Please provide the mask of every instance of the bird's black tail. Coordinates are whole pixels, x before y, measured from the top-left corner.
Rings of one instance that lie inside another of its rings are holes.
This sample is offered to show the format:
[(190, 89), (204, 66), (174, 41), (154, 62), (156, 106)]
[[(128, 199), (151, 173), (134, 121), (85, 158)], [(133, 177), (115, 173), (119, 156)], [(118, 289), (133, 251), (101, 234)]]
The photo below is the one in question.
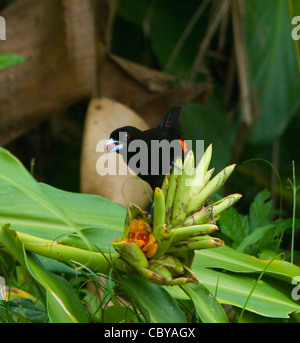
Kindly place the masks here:
[(181, 110), (181, 107), (175, 107), (177, 108), (173, 108), (166, 114), (161, 122), (158, 126), (159, 128), (164, 127), (172, 127), (176, 128), (177, 126)]

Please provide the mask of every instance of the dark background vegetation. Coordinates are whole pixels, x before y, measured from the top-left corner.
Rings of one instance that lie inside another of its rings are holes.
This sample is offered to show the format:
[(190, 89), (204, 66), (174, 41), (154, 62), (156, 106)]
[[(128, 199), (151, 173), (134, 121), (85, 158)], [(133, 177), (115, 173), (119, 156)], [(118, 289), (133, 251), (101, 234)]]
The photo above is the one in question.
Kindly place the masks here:
[[(287, 179), (292, 179), (292, 161), (295, 162), (296, 179), (300, 181), (300, 153), (299, 144), (300, 116), (300, 86), (296, 55), (295, 42), (290, 38), (291, 26), (288, 2), (283, 0), (206, 1), (194, 0), (185, 1), (179, 0), (119, 0), (106, 3), (107, 35), (103, 37), (99, 36), (103, 30), (103, 15), (101, 1), (95, 1), (95, 26), (98, 32), (98, 40), (105, 44), (107, 51), (142, 65), (174, 76), (172, 87), (179, 89), (192, 85), (205, 84), (205, 92), (188, 100), (187, 96), (182, 103), (181, 130), (186, 139), (205, 139), (205, 146), (213, 143), (213, 160), (211, 164), (218, 170), (231, 163), (237, 163), (237, 169), (228, 182), (226, 191), (243, 193), (243, 197), (236, 207), (242, 213), (248, 213), (249, 206), (258, 192), (265, 188), (270, 190), (274, 206), (278, 210), (280, 195), (283, 195), (283, 216), (287, 218), (292, 216), (293, 197)], [(85, 117), (90, 98), (85, 95), (57, 113), (53, 113), (17, 137), (3, 145), (18, 157), (30, 169), (34, 160), (34, 176), (40, 181), (65, 190), (80, 192), (80, 154)], [(261, 159), (271, 162), (278, 172), (282, 183), (281, 190), (275, 174), (269, 164)], [(12, 1), (0, 0), (0, 10), (5, 9)], [(300, 214), (300, 201), (298, 201), (296, 215)], [(126, 88), (120, 91), (126, 96)]]

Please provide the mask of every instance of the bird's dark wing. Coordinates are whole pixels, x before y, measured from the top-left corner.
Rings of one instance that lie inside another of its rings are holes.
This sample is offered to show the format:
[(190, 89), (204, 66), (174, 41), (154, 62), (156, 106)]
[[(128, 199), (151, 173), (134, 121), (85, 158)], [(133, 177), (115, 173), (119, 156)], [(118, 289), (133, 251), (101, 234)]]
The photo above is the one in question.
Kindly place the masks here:
[(177, 126), (181, 110), (181, 107), (176, 107), (178, 108), (173, 108), (169, 111), (167, 113), (164, 117), (160, 124), (159, 123), (158, 128), (167, 127), (172, 127), (177, 128)]

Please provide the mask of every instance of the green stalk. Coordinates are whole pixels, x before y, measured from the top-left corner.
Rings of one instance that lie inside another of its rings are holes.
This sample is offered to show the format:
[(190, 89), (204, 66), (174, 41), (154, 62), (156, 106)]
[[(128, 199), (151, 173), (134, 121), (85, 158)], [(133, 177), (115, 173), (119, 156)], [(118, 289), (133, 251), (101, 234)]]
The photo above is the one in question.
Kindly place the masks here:
[(190, 150), (187, 155), (185, 159), (184, 164), (182, 175), (179, 181), (178, 188), (175, 196), (172, 213), (172, 218), (171, 225), (175, 225), (184, 221), (186, 216), (187, 206), (190, 196), (191, 187), (191, 183), (194, 173), (194, 157), (193, 152), (194, 151)]
[(167, 196), (169, 187), (170, 179), (170, 175), (165, 175), (163, 183), (161, 187), (161, 189), (163, 192), (165, 199)]
[(158, 263), (168, 268), (168, 269), (171, 273), (174, 277), (174, 275), (178, 276), (179, 275), (183, 275), (184, 271), (184, 266), (182, 262), (176, 257), (172, 255), (165, 255), (163, 256), (157, 260), (155, 260), (152, 262), (150, 262), (150, 264), (154, 263)]
[(185, 226), (197, 225), (204, 224), (209, 222), (209, 217), (211, 213), (211, 208), (202, 207), (196, 212), (188, 216), (187, 217), (183, 224)]
[(156, 239), (158, 244), (158, 248), (153, 258), (157, 258), (163, 255), (170, 245), (172, 241), (171, 238), (171, 231), (167, 228), (165, 224), (161, 224), (156, 226), (153, 232), (153, 236), (154, 235)]
[(298, 188), (296, 184), (295, 169), (294, 161), (292, 161), (293, 173), (293, 181), (289, 180), (288, 180), (291, 186), (293, 194), (293, 211), (292, 224), (292, 228), (291, 247), (291, 263), (293, 263), (294, 259), (294, 243), (295, 229), (295, 225), (296, 207), (296, 195)]
[(194, 197), (201, 192), (203, 188), (207, 185), (215, 169), (216, 168), (213, 168), (206, 172), (206, 173), (201, 183), (201, 184), (196, 187), (192, 187), (192, 191), (190, 195), (191, 198)]
[(214, 248), (224, 245), (224, 243), (221, 239), (217, 238), (205, 237), (198, 237), (185, 241), (180, 241), (175, 245), (170, 246), (168, 250), (167, 249), (167, 253), (179, 253), (186, 250), (196, 250)]
[(172, 280), (172, 275), (168, 268), (163, 265), (159, 262), (154, 262), (156, 263), (151, 263), (149, 269), (155, 273), (162, 276), (164, 278), (164, 282), (167, 284), (171, 282)]
[(126, 242), (122, 241), (122, 237), (116, 237), (112, 242), (112, 244), (117, 251), (122, 257), (122, 258), (126, 261), (136, 269), (143, 268), (148, 268), (148, 261), (141, 249), (134, 243), (132, 242)]
[[(169, 184), (168, 194), (167, 194), (165, 206), (165, 213), (166, 211), (165, 220), (165, 221), (168, 227), (169, 226), (171, 222), (172, 212), (175, 196), (178, 185), (179, 180), (181, 175), (180, 176), (177, 172), (178, 167), (173, 167), (173, 168)], [(182, 161), (180, 158), (175, 161), (176, 166), (177, 166), (182, 169)]]
[(192, 236), (197, 236), (206, 234), (210, 234), (219, 229), (217, 225), (208, 224), (204, 224), (202, 225), (195, 225), (178, 228), (176, 230), (172, 230), (172, 243), (175, 242), (182, 240), (185, 240)]
[(156, 187), (154, 193), (154, 210), (153, 227), (153, 231), (155, 236), (156, 227), (160, 225), (164, 225), (165, 223), (165, 199), (163, 191), (160, 188)]
[(247, 305), (255, 289), (259, 283), (262, 277), (271, 263), (273, 262), (275, 257), (273, 257), (265, 266), (260, 274), (258, 278), (255, 282), (254, 285), (251, 290), (249, 294), (243, 307), (239, 318), (239, 322), (241, 322), (241, 320)]
[(201, 206), (202, 206), (204, 202), (208, 201), (208, 200), (225, 182), (233, 171), (235, 167), (235, 164), (234, 164), (227, 167), (217, 174), (202, 190), (202, 191), (191, 199), (188, 205), (187, 210), (188, 213), (191, 213)]
[(195, 212), (187, 217), (184, 223), (185, 226), (188, 226), (198, 224), (203, 224), (208, 222), (217, 217), (220, 213), (234, 205), (242, 196), (242, 195), (237, 193), (235, 194), (229, 195), (217, 202), (211, 205), (212, 206), (204, 207), (200, 208), (197, 212)]
[[(212, 144), (209, 145), (209, 146), (202, 157), (195, 171), (192, 183), (192, 188), (190, 196), (193, 196), (199, 193), (206, 183), (210, 177), (210, 175), (207, 179), (207, 171), (211, 160), (212, 154)], [(211, 173), (212, 174), (213, 170)]]
[(225, 210), (228, 209), (236, 203), (242, 196), (242, 195), (237, 193), (235, 194), (229, 195), (218, 201), (214, 203), (210, 206), (208, 207), (212, 208), (212, 213), (213, 217), (215, 217)]
[(57, 243), (56, 241), (49, 240), (45, 239), (19, 232), (17, 232), (18, 237), (23, 244), (26, 250), (30, 251), (37, 254), (54, 259), (58, 261), (63, 262), (75, 261), (80, 263), (95, 271), (103, 273), (107, 273), (110, 268), (110, 263), (108, 262), (113, 260), (120, 256), (116, 253), (110, 254), (106, 254), (99, 252), (95, 252), (88, 250), (81, 249)]

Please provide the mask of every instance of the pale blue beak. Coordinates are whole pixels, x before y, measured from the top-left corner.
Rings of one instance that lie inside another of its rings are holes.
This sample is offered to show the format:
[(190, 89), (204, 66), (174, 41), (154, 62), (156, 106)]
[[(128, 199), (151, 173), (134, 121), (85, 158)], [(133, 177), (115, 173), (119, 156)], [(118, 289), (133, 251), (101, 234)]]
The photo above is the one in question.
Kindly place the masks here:
[(117, 152), (118, 151), (122, 150), (124, 146), (122, 145), (124, 144), (120, 144), (120, 142), (115, 140), (111, 138), (105, 143), (104, 147), (107, 149), (107, 153)]

